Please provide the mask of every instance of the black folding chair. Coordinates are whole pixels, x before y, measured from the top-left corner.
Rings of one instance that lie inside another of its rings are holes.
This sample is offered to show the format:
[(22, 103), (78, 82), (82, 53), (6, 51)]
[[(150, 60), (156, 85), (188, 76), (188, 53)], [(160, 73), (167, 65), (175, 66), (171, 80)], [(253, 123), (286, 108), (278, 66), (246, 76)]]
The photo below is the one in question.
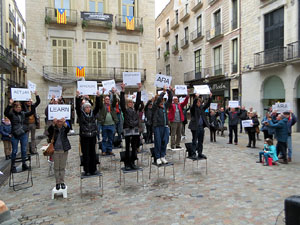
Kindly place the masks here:
[[(197, 164), (197, 168), (199, 168), (198, 165), (199, 165), (199, 161), (205, 160), (206, 162), (206, 176), (208, 173), (208, 166), (207, 159), (203, 158), (191, 158), (192, 154), (192, 143), (185, 143), (186, 148), (184, 160), (184, 166), (183, 170), (185, 170), (186, 159), (189, 159), (193, 161), (191, 162), (195, 162), (196, 160)], [(194, 164), (192, 164), (192, 165), (194, 169)]]

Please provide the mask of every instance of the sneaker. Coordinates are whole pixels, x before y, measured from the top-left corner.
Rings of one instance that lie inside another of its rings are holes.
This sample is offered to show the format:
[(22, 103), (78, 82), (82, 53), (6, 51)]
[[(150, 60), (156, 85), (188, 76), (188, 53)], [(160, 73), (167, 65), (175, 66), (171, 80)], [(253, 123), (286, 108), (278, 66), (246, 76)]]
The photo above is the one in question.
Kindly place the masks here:
[(262, 163), (262, 161), (256, 161), (256, 163)]
[(65, 189), (66, 187), (64, 183), (60, 183), (62, 184), (60, 185), (62, 189)]
[(175, 146), (171, 146), (171, 149), (175, 149)]
[(23, 163), (25, 164), (22, 164), (22, 170), (25, 171), (29, 169), (30, 168), (26, 165), (28, 164)]
[(74, 134), (76, 132), (74, 130), (70, 130), (70, 134)]
[(176, 145), (177, 150), (178, 149), (181, 149), (181, 146), (180, 145)]
[(288, 158), (288, 162), (292, 162), (292, 159), (290, 158)]
[(156, 164), (159, 165), (163, 164), (162, 163), (161, 159), (160, 158), (156, 160)]
[(60, 184), (56, 184), (56, 190), (59, 190), (60, 188)]
[(167, 164), (169, 162), (164, 158), (166, 157), (162, 157), (161, 160), (161, 161), (163, 164)]

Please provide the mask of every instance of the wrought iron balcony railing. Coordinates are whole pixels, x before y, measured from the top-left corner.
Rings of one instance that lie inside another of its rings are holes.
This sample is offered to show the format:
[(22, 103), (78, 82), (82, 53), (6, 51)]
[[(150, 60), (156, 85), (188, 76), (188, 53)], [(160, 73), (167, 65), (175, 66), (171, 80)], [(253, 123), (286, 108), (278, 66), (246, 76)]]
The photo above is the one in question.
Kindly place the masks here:
[[(57, 9), (55, 8), (46, 7), (45, 22), (47, 24), (57, 24)], [(77, 10), (65, 9), (66, 13), (66, 25), (70, 25), (75, 26), (77, 25)], [(61, 25), (65, 25), (63, 24), (58, 24)]]
[(179, 26), (178, 18), (174, 18), (171, 22), (171, 28), (172, 30), (176, 30)]
[(195, 31), (191, 32), (190, 37), (191, 35), (191, 41), (194, 43), (203, 38), (202, 29), (200, 28), (196, 29)]
[(270, 64), (284, 62), (286, 58), (286, 47), (277, 47), (270, 49), (256, 53), (255, 52), (254, 59), (254, 67), (258, 67), (268, 65)]
[(287, 45), (287, 60), (300, 59), (300, 48), (299, 41), (297, 41), (292, 43), (291, 43)]
[[(128, 16), (122, 15), (116, 15), (115, 18), (115, 23), (116, 29), (121, 30), (126, 30), (126, 17)], [(130, 31), (134, 31), (143, 32), (143, 18), (134, 17), (134, 30), (128, 30)]]
[(3, 47), (0, 44), (0, 73), (8, 74), (11, 73), (12, 69), (11, 60), (11, 55), (8, 50)]
[(174, 44), (172, 47), (172, 54), (176, 55), (179, 51), (178, 44)]
[(188, 17), (189, 19), (190, 13), (190, 11), (188, 7), (184, 6), (185, 7), (181, 10), (179, 16), (180, 14), (180, 21), (184, 22)]
[(223, 35), (223, 24), (219, 23), (221, 24), (214, 25), (216, 26), (211, 29), (207, 31), (206, 36), (208, 41), (213, 41), (217, 39), (218, 37), (222, 37)]
[(9, 12), (9, 18), (10, 20), (13, 24), (14, 26), (16, 23), (16, 18), (14, 14), (10, 9)]
[(187, 36), (181, 40), (181, 48), (184, 49), (188, 47), (189, 45), (189, 36)]
[(236, 63), (232, 63), (231, 66), (231, 73), (233, 73), (233, 74), (238, 72), (238, 64)]
[(170, 35), (170, 30), (168, 26), (164, 28), (163, 29), (163, 37), (166, 37)]

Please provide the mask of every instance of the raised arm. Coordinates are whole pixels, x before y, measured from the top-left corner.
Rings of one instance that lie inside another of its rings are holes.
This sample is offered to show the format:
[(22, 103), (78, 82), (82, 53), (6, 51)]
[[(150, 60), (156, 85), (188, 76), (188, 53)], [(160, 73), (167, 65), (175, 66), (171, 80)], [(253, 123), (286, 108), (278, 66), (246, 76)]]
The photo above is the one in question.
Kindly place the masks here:
[(125, 92), (122, 90), (120, 94), (120, 106), (121, 110), (123, 113), (123, 115), (126, 111), (126, 107), (125, 104), (126, 106), (125, 101)]
[(40, 104), (41, 101), (40, 100), (39, 94), (38, 96), (36, 91), (35, 93), (36, 97), (36, 101), (34, 105), (33, 105), (35, 108), (39, 106), (38, 105)]
[(135, 106), (134, 104), (135, 111), (138, 111), (141, 104), (142, 103), (141, 98), (141, 89), (142, 85), (140, 82), (138, 85), (138, 90), (136, 99)]
[(170, 86), (170, 89), (167, 90), (168, 95), (168, 99), (165, 105), (165, 106), (167, 109), (171, 106), (173, 98), (173, 94), (171, 90), (172, 90)]
[(77, 116), (80, 117), (81, 115), (81, 98), (79, 94), (79, 91), (76, 92), (76, 93), (75, 108)]
[(100, 109), (100, 95), (99, 91), (97, 91), (96, 102), (95, 109), (94, 107), (93, 114), (96, 115), (97, 115)]

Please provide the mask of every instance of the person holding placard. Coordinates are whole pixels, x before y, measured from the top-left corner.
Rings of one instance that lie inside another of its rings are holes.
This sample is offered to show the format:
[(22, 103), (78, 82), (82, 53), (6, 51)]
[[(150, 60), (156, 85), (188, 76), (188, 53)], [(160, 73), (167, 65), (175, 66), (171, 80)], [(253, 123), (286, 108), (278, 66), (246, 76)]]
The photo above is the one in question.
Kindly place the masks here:
[[(171, 133), (171, 148), (173, 149), (177, 148), (181, 148), (180, 144), (181, 140), (182, 124), (184, 120), (183, 108), (187, 105), (189, 99), (189, 95), (186, 95), (185, 100), (181, 103), (180, 104), (177, 96), (174, 96), (173, 99), (173, 105), (172, 103), (169, 107), (168, 119), (170, 123)], [(175, 142), (175, 138), (176, 136), (176, 140)], [(176, 89), (172, 90), (175, 91), (175, 90)]]
[(97, 173), (96, 164), (97, 162), (95, 149), (97, 132), (96, 116), (99, 111), (100, 107), (100, 94), (97, 90), (96, 103), (95, 107), (92, 111), (92, 105), (87, 101), (82, 99), (80, 95), (79, 91), (77, 91), (76, 96), (76, 107), (75, 107), (79, 122), (80, 130), (79, 129), (81, 151), (83, 155), (83, 164), (85, 175), (92, 175)]
[[(134, 104), (132, 99), (127, 99), (127, 106), (126, 108), (125, 97), (125, 86), (124, 82), (121, 86), (122, 90), (120, 96), (120, 103), (121, 109), (123, 113), (124, 119), (123, 130), (125, 138), (125, 143), (126, 147), (125, 154), (125, 161), (124, 159), (125, 166), (125, 170), (137, 169), (137, 166), (135, 164), (135, 160), (137, 160), (137, 150), (139, 146), (140, 140), (139, 141), (140, 136), (139, 127), (139, 108), (142, 102), (141, 101), (141, 89), (142, 85), (140, 82), (138, 85), (138, 90), (136, 100)], [(130, 153), (130, 145), (132, 150)]]
[(239, 123), (240, 117), (239, 119), (240, 113), (240, 111), (235, 108), (227, 108), (227, 110), (225, 111), (228, 116), (229, 122), (229, 142), (226, 144), (232, 144), (233, 136), (233, 131), (234, 133), (234, 144), (237, 145), (238, 143), (238, 127), (237, 127)]
[(245, 129), (248, 134), (248, 145), (245, 147), (252, 148), (256, 148), (256, 130), (259, 124), (259, 122), (257, 118), (254, 114), (253, 112), (249, 112), (248, 115), (248, 117), (246, 117), (246, 120), (252, 120), (251, 127), (246, 127)]
[(210, 132), (210, 142), (216, 142), (216, 132), (218, 129), (218, 121), (217, 117), (220, 116), (217, 114), (219, 113), (214, 110), (210, 110), (209, 116)]
[(56, 188), (57, 190), (66, 188), (65, 182), (64, 181), (66, 164), (68, 155), (68, 152), (71, 148), (71, 146), (67, 135), (70, 130), (70, 128), (67, 124), (64, 118), (58, 120), (55, 118), (52, 125), (48, 128), (49, 136), (49, 141), (53, 139), (54, 153), (52, 157), (54, 162), (54, 173), (56, 181)]
[(15, 165), (16, 153), (17, 155), (18, 149), (18, 144), (20, 141), (21, 145), (22, 169), (27, 171), (28, 167), (25, 162), (26, 160), (27, 155), (28, 133), (28, 124), (24, 123), (25, 119), (27, 118), (35, 113), (35, 108), (31, 106), (31, 111), (27, 112), (22, 111), (22, 107), (20, 103), (21, 102), (15, 102), (11, 99), (10, 98), (9, 104), (6, 108), (4, 114), (7, 118), (8, 117), (11, 122), (12, 130), (12, 140), (11, 138), (12, 145), (11, 166), (11, 170), (14, 174), (17, 171)]
[(218, 111), (220, 122), (221, 122), (218, 130), (217, 133), (219, 136), (219, 131), (221, 131), (221, 135), (222, 137), (226, 135), (224, 135), (225, 125), (224, 127), (225, 123), (225, 122), (227, 118), (226, 113), (224, 109), (224, 107), (221, 107), (219, 111)]
[[(165, 85), (162, 92), (159, 96), (155, 102), (153, 106), (153, 116), (154, 138), (154, 152), (155, 160), (157, 165), (166, 164), (169, 162), (165, 159), (167, 145), (169, 141), (169, 133), (170, 133), (168, 125), (168, 117), (167, 110), (170, 106), (171, 105), (173, 96), (171, 86), (167, 91), (167, 86)], [(164, 103), (164, 97), (167, 92), (168, 96), (168, 100)]]
[[(37, 114), (35, 112), (34, 114), (28, 117), (28, 126), (31, 139), (30, 153), (32, 154), (36, 154), (37, 153), (36, 149), (35, 136), (36, 128), (38, 124)], [(33, 104), (32, 100), (25, 102), (24, 109), (25, 112), (31, 111), (32, 106), (33, 107), (36, 109), (40, 103), (40, 98), (36, 90), (34, 93), (36, 97), (36, 102)]]
[[(208, 158), (203, 154), (203, 144), (205, 131), (204, 128), (207, 127), (209, 128), (210, 126), (207, 120), (205, 110), (209, 108), (212, 98), (212, 93), (210, 93), (210, 96), (208, 100), (204, 105), (201, 98), (199, 98), (199, 94), (196, 94), (193, 104), (190, 110), (191, 114), (191, 120), (189, 124), (189, 129), (191, 130), (192, 134), (192, 147), (191, 158), (196, 159), (204, 159)], [(197, 158), (196, 152), (198, 152), (198, 156)]]
[(289, 112), (285, 112), (283, 113), (286, 118), (288, 119), (288, 124), (287, 122), (288, 128), (288, 137), (287, 141), (288, 151), (288, 162), (291, 162), (292, 160), (292, 126), (294, 126), (297, 122), (297, 118), (294, 113), (293, 114), (291, 110)]

